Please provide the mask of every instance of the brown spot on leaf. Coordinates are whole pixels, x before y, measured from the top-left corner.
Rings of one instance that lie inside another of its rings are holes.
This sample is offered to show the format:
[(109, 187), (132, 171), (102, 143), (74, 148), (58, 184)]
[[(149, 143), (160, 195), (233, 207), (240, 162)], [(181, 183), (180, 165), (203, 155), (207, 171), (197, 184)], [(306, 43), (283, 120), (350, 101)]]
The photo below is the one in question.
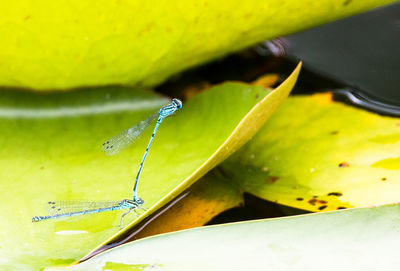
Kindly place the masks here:
[(326, 195), (331, 196), (335, 196), (339, 197), (343, 195), (341, 192), (331, 192)]
[(314, 199), (319, 197), (316, 195), (313, 196)]
[(350, 165), (350, 164), (344, 161), (345, 162), (342, 162), (337, 166), (342, 167), (349, 167)]
[(310, 204), (314, 206), (318, 201), (317, 199), (311, 199), (307, 202)]
[(280, 177), (272, 176), (269, 178), (268, 178), (266, 182), (269, 184), (272, 184), (276, 182), (279, 178)]
[(256, 94), (255, 98), (258, 99), (259, 98), (259, 94)]
[(381, 178), (381, 181), (386, 181), (387, 179), (388, 178), (385, 177)]
[(304, 199), (300, 197), (296, 198), (297, 201), (303, 201)]
[(345, 0), (343, 4), (343, 6), (345, 6), (349, 5), (352, 1), (353, 0)]
[(316, 198), (318, 196), (313, 196), (313, 199), (311, 199), (307, 202), (312, 205), (321, 204), (325, 205), (329, 202), (326, 200), (320, 200)]
[(32, 15), (28, 15), (23, 18), (25, 21), (26, 21), (30, 19), (31, 17), (32, 19)]
[(329, 134), (334, 135), (335, 135), (339, 133), (339, 131), (333, 131)]
[(323, 205), (321, 206), (317, 209), (322, 210), (328, 207), (327, 206), (327, 205)]
[(44, 168), (44, 166), (41, 166), (40, 169), (43, 170)]
[(339, 206), (337, 209), (339, 210), (340, 209), (347, 209), (347, 207)]

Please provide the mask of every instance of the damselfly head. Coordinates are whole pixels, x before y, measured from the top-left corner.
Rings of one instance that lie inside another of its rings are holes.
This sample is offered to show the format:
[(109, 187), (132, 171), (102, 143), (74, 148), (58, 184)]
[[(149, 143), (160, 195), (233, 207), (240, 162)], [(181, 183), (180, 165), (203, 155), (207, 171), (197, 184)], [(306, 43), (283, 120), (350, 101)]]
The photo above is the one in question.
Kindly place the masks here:
[(181, 109), (182, 107), (182, 102), (178, 99), (174, 98), (173, 97), (172, 102), (177, 109)]

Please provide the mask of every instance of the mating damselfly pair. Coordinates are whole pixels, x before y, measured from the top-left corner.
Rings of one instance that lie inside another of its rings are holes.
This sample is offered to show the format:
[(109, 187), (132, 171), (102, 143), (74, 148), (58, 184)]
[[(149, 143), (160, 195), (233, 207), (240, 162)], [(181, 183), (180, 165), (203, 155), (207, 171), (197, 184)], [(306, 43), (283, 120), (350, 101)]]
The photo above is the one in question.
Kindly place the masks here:
[(109, 156), (117, 154), (125, 149), (135, 141), (153, 121), (157, 118), (156, 124), (146, 149), (138, 170), (133, 189), (133, 200), (125, 199), (118, 201), (48, 201), (49, 215), (45, 216), (36, 216), (32, 218), (32, 222), (37, 222), (49, 219), (58, 218), (69, 217), (102, 212), (127, 209), (129, 210), (121, 216), (121, 224), (123, 224), (123, 218), (129, 213), (138, 209), (144, 209), (143, 207), (144, 201), (138, 197), (137, 192), (139, 178), (143, 168), (144, 163), (158, 128), (164, 119), (173, 114), (178, 110), (182, 108), (182, 102), (174, 97), (171, 102), (171, 103), (163, 107), (157, 112), (132, 127), (127, 129), (103, 143), (102, 150)]

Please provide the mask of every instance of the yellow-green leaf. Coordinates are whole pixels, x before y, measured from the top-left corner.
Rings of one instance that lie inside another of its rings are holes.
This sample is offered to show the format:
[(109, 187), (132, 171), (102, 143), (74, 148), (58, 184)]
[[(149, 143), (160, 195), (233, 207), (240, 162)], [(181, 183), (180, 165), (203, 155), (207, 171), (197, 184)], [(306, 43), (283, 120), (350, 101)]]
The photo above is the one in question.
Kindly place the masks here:
[(63, 270), (77, 270), (94, 271), (142, 270), (153, 269), (163, 271), (171, 270), (175, 271), (198, 270), (204, 271), (213, 270), (318, 270), (355, 270), (359, 271), (368, 270), (398, 270), (399, 262), (397, 249), (400, 242), (400, 205), (387, 205), (381, 207), (347, 210), (274, 219), (243, 222), (204, 227), (151, 237), (124, 245), (105, 252), (81, 264)]
[(400, 119), (378, 115), (337, 102), (332, 101), (330, 93), (311, 96), (300, 96), (290, 97), (279, 110), (247, 145), (221, 166), (231, 179), (235, 179), (243, 190), (265, 199), (286, 205), (311, 211), (333, 210), (350, 207), (360, 207), (395, 202), (399, 201), (400, 179), (400, 153)]
[[(0, 103), (1, 155), (3, 162), (0, 167), (2, 202), (0, 206), (0, 239), (2, 260), (0, 266), (1, 270), (21, 268), (25, 270), (34, 269), (72, 261), (78, 259), (94, 247), (116, 233), (123, 211), (100, 213), (60, 220), (52, 220), (31, 223), (32, 216), (45, 215), (44, 204), (52, 200), (119, 200), (132, 197), (133, 180), (151, 132), (147, 131), (135, 145), (115, 157), (106, 157), (99, 149), (104, 140), (139, 121), (160, 107), (167, 100), (138, 90), (123, 88), (103, 88), (58, 94), (38, 94), (3, 91)], [(228, 83), (217, 86), (199, 95), (185, 103), (183, 109), (162, 123), (152, 146), (144, 168), (139, 186), (139, 196), (143, 198), (148, 211), (135, 220), (135, 224), (164, 205), (248, 141), (285, 99), (294, 85), (300, 70), (300, 64), (292, 75), (276, 89), (272, 91), (256, 86), (239, 83)], [(135, 219), (134, 214), (125, 219), (126, 224)]]
[(0, 10), (0, 85), (52, 90), (84, 86), (119, 84), (137, 84), (151, 87), (169, 76), (185, 69), (241, 49), (261, 41), (297, 31), (357, 13), (395, 1), (393, 0), (312, 0), (224, 1), (188, 0), (162, 1), (143, 1), (133, 0), (111, 1), (99, 0), (95, 2), (78, 0), (55, 2), (51, 0), (23, 0), (19, 1), (4, 1)]

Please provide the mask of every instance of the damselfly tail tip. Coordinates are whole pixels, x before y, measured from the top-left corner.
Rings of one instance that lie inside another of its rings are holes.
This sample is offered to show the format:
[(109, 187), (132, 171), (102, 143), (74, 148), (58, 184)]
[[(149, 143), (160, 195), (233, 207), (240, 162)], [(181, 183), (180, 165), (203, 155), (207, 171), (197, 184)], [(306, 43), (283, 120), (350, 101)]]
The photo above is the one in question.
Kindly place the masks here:
[(37, 222), (41, 220), (39, 216), (35, 216), (32, 218), (32, 222)]

